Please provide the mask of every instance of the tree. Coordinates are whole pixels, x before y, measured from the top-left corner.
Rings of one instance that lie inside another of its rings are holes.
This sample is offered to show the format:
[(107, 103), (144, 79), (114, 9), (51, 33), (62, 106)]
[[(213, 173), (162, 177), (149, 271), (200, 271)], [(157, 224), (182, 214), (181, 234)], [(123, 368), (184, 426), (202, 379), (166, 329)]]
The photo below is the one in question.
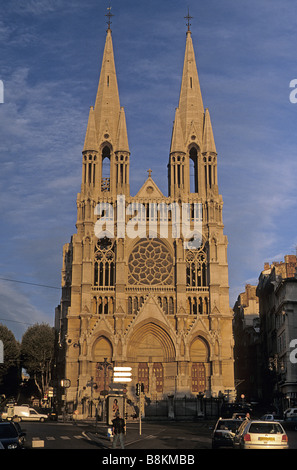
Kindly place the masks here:
[(51, 371), (54, 358), (55, 330), (47, 324), (35, 324), (27, 330), (23, 336), (21, 346), (21, 357), (22, 365), (34, 381), (42, 397), (51, 379)]
[(4, 325), (0, 324), (0, 340), (2, 341), (4, 349), (4, 354), (3, 363), (0, 363), (0, 393), (7, 395), (16, 394), (18, 385), (20, 380), (20, 344), (16, 340), (12, 332)]

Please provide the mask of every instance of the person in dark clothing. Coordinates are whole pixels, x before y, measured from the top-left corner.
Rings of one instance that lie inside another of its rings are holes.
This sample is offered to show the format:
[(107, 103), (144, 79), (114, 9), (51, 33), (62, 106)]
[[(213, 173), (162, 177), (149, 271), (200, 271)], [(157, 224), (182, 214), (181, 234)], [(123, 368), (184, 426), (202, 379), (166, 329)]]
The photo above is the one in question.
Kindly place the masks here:
[(116, 418), (112, 420), (113, 426), (113, 441), (112, 448), (116, 448), (118, 441), (119, 441), (121, 448), (124, 449), (124, 442), (125, 426), (125, 422), (123, 418), (122, 419), (119, 412), (116, 413)]

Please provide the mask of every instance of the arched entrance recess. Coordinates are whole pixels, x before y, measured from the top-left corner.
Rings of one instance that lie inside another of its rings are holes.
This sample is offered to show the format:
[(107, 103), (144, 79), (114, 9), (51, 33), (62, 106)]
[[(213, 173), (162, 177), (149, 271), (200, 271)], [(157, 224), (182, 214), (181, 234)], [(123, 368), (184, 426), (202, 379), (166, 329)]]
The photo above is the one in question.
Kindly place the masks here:
[(204, 393), (207, 388), (207, 377), (209, 377), (210, 371), (210, 367), (209, 358), (210, 352), (208, 342), (203, 338), (199, 336), (195, 338), (190, 347), (190, 352), (191, 368), (190, 372), (191, 378), (191, 389), (192, 393)]
[(137, 370), (137, 381), (143, 384), (145, 393), (163, 393), (167, 384), (165, 384), (166, 368), (169, 363), (175, 360), (175, 347), (167, 331), (159, 325), (153, 322), (148, 322), (137, 329), (133, 334), (130, 340), (127, 351), (128, 359), (131, 363), (134, 363)]
[(169, 362), (175, 360), (175, 347), (169, 335), (165, 329), (153, 322), (149, 322), (137, 329), (133, 334), (129, 342), (128, 349), (128, 360), (135, 362)]
[(100, 336), (96, 341), (93, 346), (92, 353), (92, 362), (95, 369), (92, 374), (93, 375), (97, 385), (97, 390), (101, 395), (107, 389), (109, 384), (112, 380), (112, 374), (113, 376), (112, 368), (106, 366), (106, 363), (111, 363), (113, 354), (112, 346), (109, 340), (104, 336)]

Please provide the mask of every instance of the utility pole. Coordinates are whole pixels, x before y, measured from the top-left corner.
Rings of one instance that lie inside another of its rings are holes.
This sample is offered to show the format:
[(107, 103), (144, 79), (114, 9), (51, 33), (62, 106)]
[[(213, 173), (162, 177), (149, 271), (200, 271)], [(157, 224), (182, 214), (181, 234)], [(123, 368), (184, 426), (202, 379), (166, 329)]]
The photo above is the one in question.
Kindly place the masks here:
[(139, 398), (139, 435), (143, 434), (142, 433), (142, 399), (142, 394), (144, 390), (144, 384), (142, 383), (137, 383), (136, 386), (136, 394)]

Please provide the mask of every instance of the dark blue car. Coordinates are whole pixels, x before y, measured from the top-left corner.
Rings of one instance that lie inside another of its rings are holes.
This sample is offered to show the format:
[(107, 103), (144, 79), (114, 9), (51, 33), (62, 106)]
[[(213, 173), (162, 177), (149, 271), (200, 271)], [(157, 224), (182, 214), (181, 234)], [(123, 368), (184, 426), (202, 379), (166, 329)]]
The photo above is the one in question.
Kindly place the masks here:
[(24, 433), (18, 423), (2, 421), (0, 424), (0, 441), (4, 448), (5, 449), (20, 449), (24, 448), (25, 438), (26, 433)]

